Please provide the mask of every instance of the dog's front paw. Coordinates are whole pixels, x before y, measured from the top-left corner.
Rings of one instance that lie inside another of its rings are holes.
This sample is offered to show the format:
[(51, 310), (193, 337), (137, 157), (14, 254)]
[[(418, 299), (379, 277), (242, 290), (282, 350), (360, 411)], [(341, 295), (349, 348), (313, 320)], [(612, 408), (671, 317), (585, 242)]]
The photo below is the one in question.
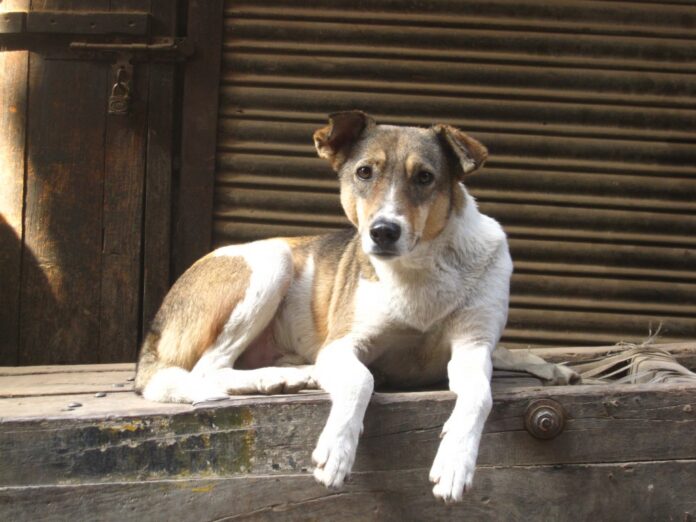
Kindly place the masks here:
[(270, 367), (257, 370), (259, 376), (252, 386), (256, 392), (271, 395), (287, 393), (286, 394), (298, 393), (301, 390), (306, 389), (317, 388), (316, 383), (308, 370), (302, 368), (284, 367)]
[(205, 403), (219, 401), (229, 399), (229, 395), (224, 392), (226, 391), (214, 383), (206, 382), (201, 382), (197, 387), (191, 390), (189, 397), (192, 405), (194, 406)]
[(352, 468), (355, 458), (357, 446), (358, 433), (352, 434), (349, 429), (337, 434), (328, 432), (326, 428), (319, 438), (317, 446), (312, 455), (312, 459), (315, 464), (314, 477), (320, 483), (330, 488), (337, 488), (341, 487)]
[(453, 434), (445, 433), (430, 472), (430, 481), (434, 483), (433, 492), (435, 497), (448, 503), (461, 501), (464, 494), (472, 488), (477, 452), (475, 446), (471, 448), (472, 444), (467, 443), (466, 438), (457, 438)]
[(553, 379), (546, 384), (555, 385), (569, 385), (580, 384), (582, 380), (581, 376), (574, 370), (567, 366), (560, 364), (555, 364), (553, 371)]

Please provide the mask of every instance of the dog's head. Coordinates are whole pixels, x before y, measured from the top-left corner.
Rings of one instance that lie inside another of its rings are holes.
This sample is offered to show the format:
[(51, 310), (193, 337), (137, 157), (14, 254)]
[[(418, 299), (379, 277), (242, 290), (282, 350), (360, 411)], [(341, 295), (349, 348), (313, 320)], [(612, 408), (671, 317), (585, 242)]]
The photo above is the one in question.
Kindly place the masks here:
[(379, 125), (368, 115), (360, 111), (333, 113), (329, 118), (329, 125), (314, 132), (314, 140), (319, 156), (330, 161), (341, 182), (341, 202), (347, 216), (359, 231), (364, 251), (369, 255), (384, 259), (391, 259), (411, 253), (419, 245), (425, 245), (441, 234), (452, 214), (461, 212), (465, 203), (464, 194), (459, 185), (464, 176), (480, 168), (487, 157), (487, 150), (482, 144), (453, 127), (439, 124), (429, 128), (404, 127)]

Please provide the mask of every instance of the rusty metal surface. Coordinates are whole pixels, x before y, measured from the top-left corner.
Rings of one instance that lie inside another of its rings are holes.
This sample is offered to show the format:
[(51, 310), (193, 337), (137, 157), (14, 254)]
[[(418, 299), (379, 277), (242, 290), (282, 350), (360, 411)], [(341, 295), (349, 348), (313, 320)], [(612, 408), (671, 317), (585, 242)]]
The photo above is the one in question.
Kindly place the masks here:
[(306, 1), (226, 1), (226, 11), (218, 143), (214, 237), (216, 245), (272, 236), (316, 233), (346, 225), (339, 206), (336, 180), (322, 160), (316, 159), (310, 136), (329, 112), (360, 107), (388, 123), (426, 125), (442, 120), (464, 128), (489, 146), (492, 160), (467, 184), (485, 212), (501, 221), (509, 235), (515, 263), (510, 318), (504, 339), (507, 346), (596, 345), (643, 338), (662, 324), (663, 340), (696, 339), (696, 5), (686, 2), (456, 0)]

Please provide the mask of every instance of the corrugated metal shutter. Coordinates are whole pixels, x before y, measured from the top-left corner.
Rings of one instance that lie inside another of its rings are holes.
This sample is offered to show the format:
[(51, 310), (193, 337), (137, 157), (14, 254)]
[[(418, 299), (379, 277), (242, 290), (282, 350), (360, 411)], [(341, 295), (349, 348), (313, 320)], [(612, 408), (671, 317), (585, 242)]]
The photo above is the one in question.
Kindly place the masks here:
[(471, 178), (469, 186), (484, 211), (502, 221), (510, 237), (515, 267), (510, 318), (504, 340), (510, 346), (607, 344), (643, 338), (662, 323), (662, 340), (696, 339), (696, 26), (696, 7), (690, 2), (443, 0), (306, 0), (299, 2), (256, 0), (227, 2), (215, 210), (215, 240), (218, 245), (272, 236), (321, 232), (346, 224), (339, 207), (336, 181), (323, 161), (316, 158), (310, 136), (332, 111), (361, 108), (387, 123), (427, 125), (440, 121), (463, 127), (489, 146), (492, 157), (483, 172)]

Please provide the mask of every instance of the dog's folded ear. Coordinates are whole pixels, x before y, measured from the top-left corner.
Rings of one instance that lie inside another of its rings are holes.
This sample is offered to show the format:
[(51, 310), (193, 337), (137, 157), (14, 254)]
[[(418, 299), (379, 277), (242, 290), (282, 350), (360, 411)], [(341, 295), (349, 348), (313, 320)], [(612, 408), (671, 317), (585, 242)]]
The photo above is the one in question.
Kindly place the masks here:
[(444, 143), (454, 154), (459, 161), (461, 167), (460, 180), (466, 175), (482, 167), (488, 156), (488, 152), (486, 147), (478, 141), (456, 128), (448, 125), (438, 124), (432, 128), (440, 137)]
[(313, 139), (319, 156), (329, 160), (336, 171), (345, 160), (350, 149), (365, 131), (375, 125), (374, 120), (364, 112), (358, 110), (333, 113), (329, 117), (329, 125), (314, 132)]

